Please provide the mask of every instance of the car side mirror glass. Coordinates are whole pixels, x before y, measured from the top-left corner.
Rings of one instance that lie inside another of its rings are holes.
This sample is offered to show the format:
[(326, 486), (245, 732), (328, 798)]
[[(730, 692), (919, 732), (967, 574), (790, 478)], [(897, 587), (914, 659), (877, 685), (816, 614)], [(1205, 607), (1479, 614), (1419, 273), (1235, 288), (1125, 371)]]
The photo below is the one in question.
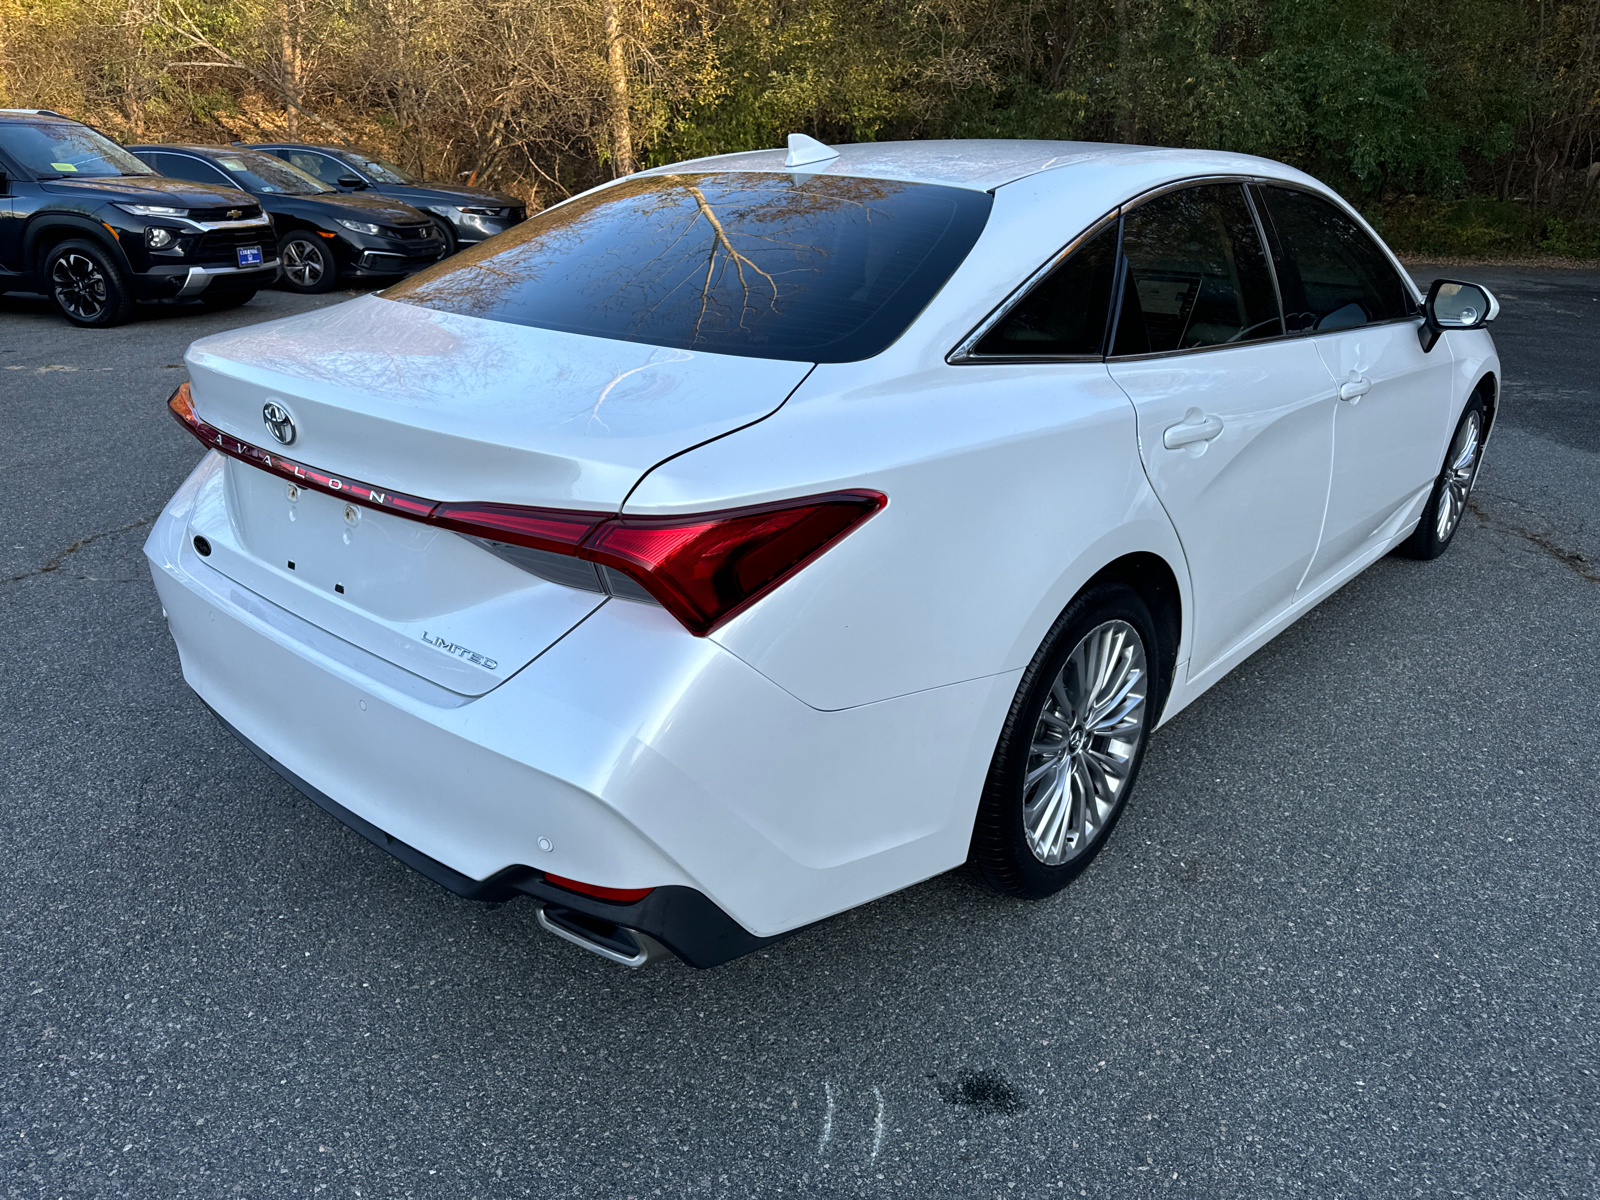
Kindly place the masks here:
[(1418, 335), (1424, 352), (1431, 351), (1442, 333), (1451, 330), (1470, 330), (1483, 328), (1499, 314), (1499, 303), (1488, 290), (1480, 285), (1460, 281), (1439, 279), (1430, 286), (1424, 308), (1424, 321)]
[(336, 181), (337, 186), (344, 188), (361, 189), (366, 186), (364, 181), (360, 178), (352, 174), (346, 174), (338, 177)]

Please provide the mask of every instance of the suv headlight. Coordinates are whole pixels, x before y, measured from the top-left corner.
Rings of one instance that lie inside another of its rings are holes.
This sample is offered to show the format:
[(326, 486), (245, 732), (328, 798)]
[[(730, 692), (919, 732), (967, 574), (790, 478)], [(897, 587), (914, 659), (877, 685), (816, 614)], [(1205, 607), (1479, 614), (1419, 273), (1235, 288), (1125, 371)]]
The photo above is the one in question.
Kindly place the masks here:
[(166, 249), (173, 245), (176, 240), (174, 231), (167, 228), (155, 226), (145, 228), (144, 235), (146, 245), (153, 249)]
[(142, 216), (187, 218), (189, 212), (188, 208), (115, 202), (115, 206), (130, 214)]
[(501, 215), (504, 211), (503, 207), (471, 206), (456, 206), (458, 211), (464, 214), (474, 215), (497, 216)]
[(354, 232), (374, 236), (380, 234), (380, 229), (378, 225), (365, 222), (336, 218), (338, 224)]

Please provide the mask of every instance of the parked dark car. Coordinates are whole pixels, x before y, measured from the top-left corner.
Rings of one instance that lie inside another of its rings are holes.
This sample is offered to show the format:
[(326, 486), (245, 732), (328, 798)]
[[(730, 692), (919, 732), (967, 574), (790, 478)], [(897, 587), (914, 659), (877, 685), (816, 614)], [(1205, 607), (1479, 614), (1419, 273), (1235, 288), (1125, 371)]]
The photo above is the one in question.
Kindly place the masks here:
[(200, 300), (215, 308), (243, 303), (278, 276), (278, 262), (272, 227), (255, 199), (224, 179), (199, 183), (158, 176), (142, 161), (93, 128), (48, 110), (0, 110), (0, 291), (39, 291), (49, 296), (67, 319), (82, 326), (109, 327), (129, 318), (136, 300)]
[(433, 215), (447, 243), (447, 254), (500, 233), (527, 218), (525, 203), (504, 193), (459, 185), (421, 181), (402, 168), (377, 157), (346, 148), (325, 145), (276, 144), (253, 144), (253, 148), (275, 155), (329, 186), (346, 193), (366, 192), (401, 200)]
[(165, 176), (196, 181), (227, 183), (247, 190), (273, 218), (285, 287), (308, 294), (329, 291), (345, 278), (399, 276), (437, 261), (445, 252), (445, 244), (430, 217), (405, 203), (380, 196), (343, 195), (278, 158), (248, 148), (181, 145), (130, 146), (130, 151)]

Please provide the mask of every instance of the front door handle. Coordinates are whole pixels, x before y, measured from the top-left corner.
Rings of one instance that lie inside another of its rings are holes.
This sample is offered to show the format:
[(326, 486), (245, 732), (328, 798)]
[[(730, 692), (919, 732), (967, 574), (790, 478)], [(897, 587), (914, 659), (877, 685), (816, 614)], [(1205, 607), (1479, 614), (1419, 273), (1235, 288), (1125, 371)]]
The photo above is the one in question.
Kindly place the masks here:
[(1196, 408), (1191, 408), (1185, 415), (1183, 422), (1167, 428), (1163, 435), (1163, 444), (1166, 448), (1175, 450), (1199, 443), (1206, 443), (1219, 436), (1225, 426), (1220, 418), (1206, 415)]
[(1339, 385), (1339, 399), (1355, 403), (1359, 402), (1359, 398), (1369, 392), (1372, 385), (1370, 380), (1362, 376), (1356, 371), (1352, 369), (1348, 380)]

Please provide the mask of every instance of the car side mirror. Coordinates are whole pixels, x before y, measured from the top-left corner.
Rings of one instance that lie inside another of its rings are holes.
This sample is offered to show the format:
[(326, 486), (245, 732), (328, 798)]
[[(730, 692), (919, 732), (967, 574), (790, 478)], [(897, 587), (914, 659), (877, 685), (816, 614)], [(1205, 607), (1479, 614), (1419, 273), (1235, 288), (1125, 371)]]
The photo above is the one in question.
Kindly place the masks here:
[(361, 178), (353, 174), (346, 174), (338, 177), (336, 181), (337, 186), (344, 188), (357, 189), (357, 190), (365, 188), (366, 184)]
[(1419, 331), (1419, 339), (1424, 352), (1430, 352), (1444, 331), (1469, 330), (1482, 328), (1498, 316), (1500, 306), (1492, 293), (1480, 285), (1452, 280), (1438, 279), (1431, 284), (1424, 307), (1424, 321)]

